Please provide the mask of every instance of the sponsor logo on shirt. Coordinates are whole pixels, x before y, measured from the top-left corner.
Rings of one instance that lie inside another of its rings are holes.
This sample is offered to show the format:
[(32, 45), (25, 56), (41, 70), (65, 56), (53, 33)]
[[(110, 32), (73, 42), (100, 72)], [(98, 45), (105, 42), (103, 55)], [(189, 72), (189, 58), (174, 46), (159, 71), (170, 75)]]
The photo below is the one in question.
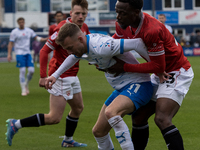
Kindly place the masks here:
[(51, 35), (51, 40), (55, 40), (58, 34), (56, 31), (55, 33)]

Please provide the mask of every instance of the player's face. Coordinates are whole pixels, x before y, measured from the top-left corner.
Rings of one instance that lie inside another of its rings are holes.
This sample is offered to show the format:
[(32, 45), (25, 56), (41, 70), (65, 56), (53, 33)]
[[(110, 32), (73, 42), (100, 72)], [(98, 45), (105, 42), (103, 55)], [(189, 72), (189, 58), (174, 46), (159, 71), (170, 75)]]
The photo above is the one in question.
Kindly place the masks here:
[(80, 27), (82, 26), (87, 16), (88, 10), (84, 8), (80, 7), (82, 6), (76, 5), (75, 5), (70, 12), (70, 14), (72, 22), (76, 24)]
[(62, 13), (57, 13), (55, 17), (56, 23), (60, 23), (63, 19), (64, 17)]
[(166, 19), (165, 16), (158, 16), (158, 20), (162, 23), (165, 24)]
[(139, 14), (127, 3), (125, 3), (117, 1), (115, 8), (117, 15), (117, 21), (121, 27), (122, 29), (126, 29), (129, 26), (134, 26), (138, 24), (138, 16)]
[(23, 20), (19, 20), (18, 23), (20, 29), (24, 29), (24, 27), (25, 21)]
[(73, 54), (77, 56), (77, 57), (81, 57), (83, 54), (87, 52), (87, 49), (85, 49), (82, 41), (80, 38), (72, 38), (68, 37), (66, 38), (65, 38), (64, 42), (63, 49), (67, 50), (69, 54)]

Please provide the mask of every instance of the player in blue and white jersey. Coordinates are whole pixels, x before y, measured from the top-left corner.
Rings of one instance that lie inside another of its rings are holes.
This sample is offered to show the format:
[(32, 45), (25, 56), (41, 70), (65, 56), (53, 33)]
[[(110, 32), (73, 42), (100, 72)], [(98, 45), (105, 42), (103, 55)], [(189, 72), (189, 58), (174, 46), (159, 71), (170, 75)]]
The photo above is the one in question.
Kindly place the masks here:
[(78, 27), (78, 26), (72, 23), (67, 23), (61, 27), (56, 40), (57, 44), (61, 45), (65, 49), (74, 54), (67, 57), (63, 63), (56, 72), (46, 79), (45, 84), (46, 89), (51, 89), (57, 78), (64, 72), (72, 67), (79, 59), (83, 59), (87, 60), (90, 64), (94, 64), (100, 69), (105, 71), (105, 76), (110, 85), (115, 89), (108, 99), (105, 102), (102, 108), (98, 119), (93, 129), (93, 133), (98, 144), (98, 149), (103, 150), (113, 150), (114, 148), (113, 144), (109, 135), (110, 128), (113, 128), (115, 132), (116, 137), (118, 140), (122, 149), (130, 150), (134, 149), (133, 145), (128, 128), (122, 117), (127, 114), (131, 114), (141, 107), (149, 102), (153, 93), (153, 89), (152, 85), (150, 81), (150, 75), (145, 73), (122, 73), (117, 76), (106, 71), (106, 69), (116, 63), (116, 60), (112, 58), (115, 56), (123, 61), (128, 62), (134, 64), (140, 64), (129, 51), (134, 50), (144, 51), (144, 55), (149, 56), (145, 53), (146, 47), (141, 39), (114, 39), (108, 36), (97, 34), (90, 34), (85, 36)]
[[(16, 55), (17, 67), (18, 67), (20, 72), (19, 77), (22, 92), (21, 95), (23, 96), (27, 96), (25, 95), (29, 94), (28, 84), (29, 82), (32, 78), (34, 71), (34, 65), (33, 60), (31, 56), (30, 46), (30, 42), (31, 38), (33, 38), (38, 41), (42, 42), (47, 40), (47, 38), (44, 38), (37, 36), (35, 32), (31, 29), (24, 26), (25, 22), (24, 18), (20, 17), (17, 21), (19, 28), (17, 28), (13, 29), (10, 36), (10, 40), (8, 46), (8, 54), (7, 58), (9, 62), (10, 62), (12, 58), (11, 55), (12, 49), (14, 45), (14, 51)], [(28, 69), (27, 78), (25, 77), (26, 71), (26, 66)]]

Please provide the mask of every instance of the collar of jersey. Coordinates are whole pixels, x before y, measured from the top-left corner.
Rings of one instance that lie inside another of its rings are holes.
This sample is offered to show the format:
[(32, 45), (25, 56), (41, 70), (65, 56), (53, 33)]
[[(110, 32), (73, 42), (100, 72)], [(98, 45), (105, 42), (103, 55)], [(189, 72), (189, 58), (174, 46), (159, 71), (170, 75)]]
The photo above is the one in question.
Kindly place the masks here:
[(87, 39), (87, 54), (89, 54), (89, 44), (90, 36), (89, 35), (85, 35)]

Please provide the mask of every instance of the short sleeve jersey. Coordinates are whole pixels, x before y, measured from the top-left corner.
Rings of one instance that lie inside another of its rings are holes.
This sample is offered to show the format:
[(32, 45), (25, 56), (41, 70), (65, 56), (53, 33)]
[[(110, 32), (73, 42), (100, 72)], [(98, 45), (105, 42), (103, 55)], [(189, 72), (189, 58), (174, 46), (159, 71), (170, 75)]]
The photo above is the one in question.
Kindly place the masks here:
[(14, 50), (16, 55), (21, 55), (30, 54), (30, 41), (32, 37), (33, 39), (36, 35), (36, 34), (32, 29), (28, 28), (25, 27), (25, 28), (21, 30), (22, 29), (17, 28), (13, 29), (10, 36), (10, 41), (13, 42), (14, 42)]
[(191, 66), (189, 62), (185, 56), (184, 56), (182, 47), (181, 46), (175, 39), (165, 26), (165, 25), (159, 22), (158, 20), (146, 13), (141, 13), (141, 21), (138, 27), (138, 28), (127, 27), (124, 31), (116, 21), (116, 32), (113, 36), (113, 38), (117, 39), (122, 38), (126, 39), (129, 38), (142, 38), (142, 39), (147, 47), (150, 58), (154, 56), (166, 55), (165, 56), (165, 66), (166, 64), (165, 71), (168, 72), (175, 71), (180, 69), (182, 67), (186, 69), (187, 70)]
[[(60, 45), (56, 44), (55, 40), (57, 36), (59, 30), (62, 26), (63, 25), (68, 22), (72, 22), (70, 18), (67, 18), (67, 20), (61, 21), (55, 29), (54, 28), (54, 33), (50, 36), (45, 45), (43, 48), (46, 49), (50, 49), (54, 51), (53, 54), (53, 56), (49, 63), (49, 67), (48, 74), (49, 76), (57, 70), (62, 63), (69, 55), (66, 50), (63, 49)], [(60, 76), (62, 78), (70, 76), (76, 76), (78, 72), (79, 68), (79, 62), (77, 62), (74, 66), (65, 72)], [(46, 68), (47, 64), (41, 66), (40, 71), (40, 76), (42, 77), (46, 77)], [(87, 25), (84, 23), (81, 28), (82, 32), (86, 34), (88, 34), (90, 33)]]
[[(139, 64), (139, 63), (134, 57), (131, 52), (125, 52), (124, 50), (124, 46), (123, 39), (113, 39), (112, 37), (104, 35), (98, 34), (88, 34), (90, 35), (86, 35), (87, 39), (87, 54), (82, 55), (82, 59), (86, 59), (90, 64), (93, 64), (97, 66), (102, 69), (105, 69), (110, 67), (116, 63), (115, 59), (111, 57), (116, 56), (120, 59), (128, 63), (135, 64)], [(150, 78), (148, 73), (131, 73), (125, 72), (116, 77), (115, 78), (113, 74), (105, 73), (107, 80), (114, 89), (118, 90), (130, 83), (136, 83), (150, 81)]]

